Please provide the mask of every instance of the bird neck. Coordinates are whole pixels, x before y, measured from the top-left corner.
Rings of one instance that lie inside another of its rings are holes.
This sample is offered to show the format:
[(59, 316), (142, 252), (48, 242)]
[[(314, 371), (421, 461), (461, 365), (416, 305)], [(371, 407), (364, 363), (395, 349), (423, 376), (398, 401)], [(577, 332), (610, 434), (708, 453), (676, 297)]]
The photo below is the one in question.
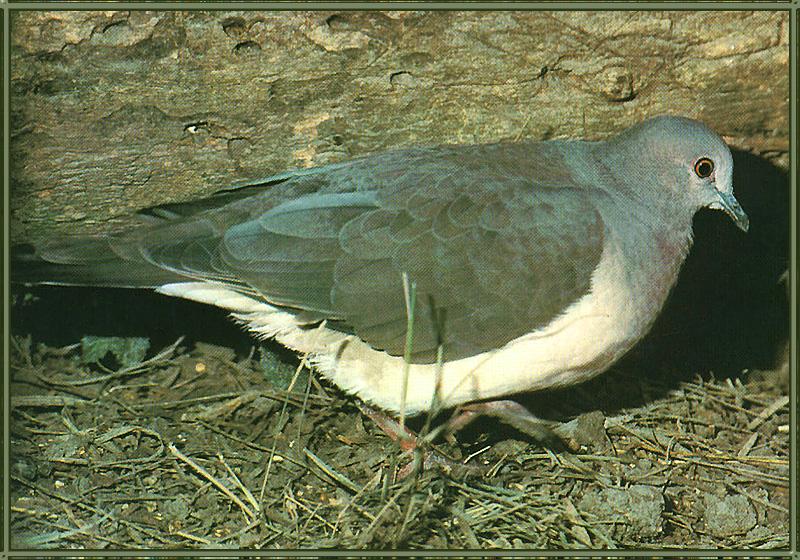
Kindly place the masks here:
[(620, 247), (628, 262), (626, 269), (628, 284), (641, 298), (646, 308), (660, 310), (677, 280), (683, 263), (691, 247), (693, 240), (691, 222), (686, 222), (659, 211), (631, 211), (630, 203), (625, 204), (614, 204), (617, 220), (621, 220), (628, 225), (614, 236), (614, 242)]
[(692, 221), (697, 208), (692, 200), (674, 187), (686, 179), (681, 177), (679, 168), (668, 163), (669, 154), (655, 154), (645, 146), (639, 152), (629, 143), (621, 143), (615, 138), (613, 143), (599, 142), (592, 146), (592, 155), (598, 175), (596, 183), (628, 213), (627, 220), (635, 220), (648, 224), (654, 232), (663, 232), (664, 242), (672, 245), (681, 246), (691, 239)]
[(619, 146), (610, 149), (603, 143), (596, 143), (592, 152), (595, 164), (592, 168), (597, 170), (596, 187), (604, 196), (598, 197), (601, 213), (608, 223), (617, 223), (626, 225), (609, 233), (628, 261), (627, 271), (629, 284), (644, 295), (649, 305), (661, 308), (676, 281), (682, 264), (692, 244), (692, 221), (695, 209), (687, 206), (686, 200), (679, 198), (669, 182), (679, 181), (678, 177), (668, 175), (669, 166), (659, 166), (657, 157), (643, 153), (633, 154)]

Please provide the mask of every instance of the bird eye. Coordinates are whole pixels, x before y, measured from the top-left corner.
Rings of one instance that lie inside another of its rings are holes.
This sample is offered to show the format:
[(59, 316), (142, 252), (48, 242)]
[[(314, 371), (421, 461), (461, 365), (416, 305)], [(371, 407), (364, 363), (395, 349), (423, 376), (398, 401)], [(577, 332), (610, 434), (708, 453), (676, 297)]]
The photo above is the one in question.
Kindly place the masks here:
[(708, 178), (713, 173), (714, 169), (714, 162), (710, 159), (706, 157), (698, 159), (694, 166), (694, 171), (698, 177), (703, 178)]

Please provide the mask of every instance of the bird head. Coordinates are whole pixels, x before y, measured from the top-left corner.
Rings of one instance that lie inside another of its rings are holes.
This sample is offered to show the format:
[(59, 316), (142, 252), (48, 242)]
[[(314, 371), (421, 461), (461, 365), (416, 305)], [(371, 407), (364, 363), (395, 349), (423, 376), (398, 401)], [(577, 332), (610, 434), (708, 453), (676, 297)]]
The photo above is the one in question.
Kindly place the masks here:
[(648, 186), (660, 190), (657, 199), (665, 201), (677, 211), (676, 205), (688, 205), (693, 212), (705, 207), (724, 211), (742, 231), (748, 231), (749, 219), (733, 194), (733, 160), (729, 149), (721, 137), (700, 122), (683, 117), (659, 116), (645, 121), (627, 130), (608, 143), (629, 163), (633, 158), (642, 170), (640, 185), (644, 188)]

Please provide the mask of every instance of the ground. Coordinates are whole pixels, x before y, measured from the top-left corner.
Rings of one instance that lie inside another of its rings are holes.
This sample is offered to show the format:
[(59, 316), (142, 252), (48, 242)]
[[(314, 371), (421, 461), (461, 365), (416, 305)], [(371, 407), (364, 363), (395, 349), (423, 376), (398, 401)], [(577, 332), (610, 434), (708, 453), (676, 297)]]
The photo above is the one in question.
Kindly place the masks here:
[[(301, 366), (300, 358), (269, 345), (244, 351), (185, 339), (157, 348), (145, 337), (111, 338), (85, 336), (70, 345), (54, 348), (17, 335), (11, 345), (11, 532), (14, 548), (208, 548), (297, 549), (342, 548), (460, 549), (695, 548), (775, 549), (789, 546), (789, 410), (786, 372), (754, 371), (727, 379), (665, 371), (643, 350), (606, 374), (575, 388), (523, 397), (519, 401), (543, 417), (572, 423), (571, 445), (537, 442), (492, 420), (479, 421), (451, 438), (437, 438), (431, 445), (450, 461), (414, 470), (419, 454), (405, 452), (363, 415), (355, 401)], [(412, 428), (426, 431), (426, 418), (410, 420)]]

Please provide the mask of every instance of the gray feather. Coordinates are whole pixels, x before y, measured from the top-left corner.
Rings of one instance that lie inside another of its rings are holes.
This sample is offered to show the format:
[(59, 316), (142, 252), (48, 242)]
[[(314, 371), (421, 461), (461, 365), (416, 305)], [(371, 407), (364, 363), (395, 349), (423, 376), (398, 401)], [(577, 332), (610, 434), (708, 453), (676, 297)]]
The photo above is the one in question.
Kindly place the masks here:
[[(494, 349), (551, 321), (589, 290), (591, 277), (601, 255), (605, 227), (591, 199), (592, 191), (581, 188), (571, 176), (558, 143), (523, 143), (405, 150), (278, 176), (218, 194), (206, 201), (159, 207), (148, 214), (164, 218), (160, 222), (114, 239), (73, 246), (72, 252), (49, 249), (41, 253), (42, 260), (78, 265), (94, 274), (78, 274), (78, 280), (94, 283), (104, 274), (112, 285), (133, 269), (140, 271), (130, 285), (151, 285), (188, 278), (214, 281), (312, 319), (329, 319), (333, 327), (354, 332), (370, 345), (394, 355), (404, 354), (406, 315), (402, 278), (404, 272), (418, 286), (412, 358), (416, 362), (434, 361), (438, 343), (443, 343), (446, 360), (457, 359)], [(126, 272), (114, 272), (122, 262)]]

